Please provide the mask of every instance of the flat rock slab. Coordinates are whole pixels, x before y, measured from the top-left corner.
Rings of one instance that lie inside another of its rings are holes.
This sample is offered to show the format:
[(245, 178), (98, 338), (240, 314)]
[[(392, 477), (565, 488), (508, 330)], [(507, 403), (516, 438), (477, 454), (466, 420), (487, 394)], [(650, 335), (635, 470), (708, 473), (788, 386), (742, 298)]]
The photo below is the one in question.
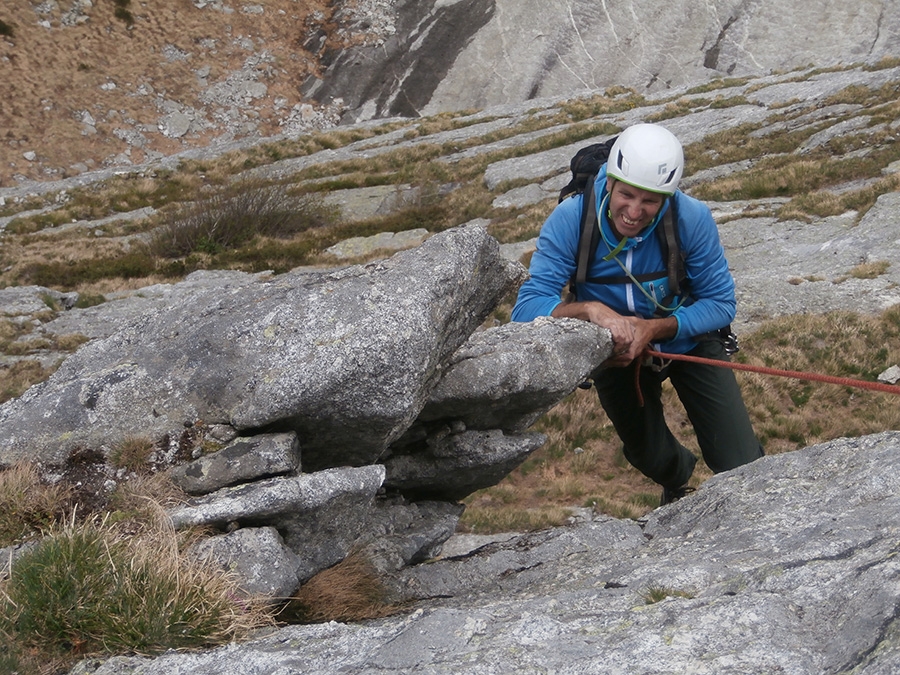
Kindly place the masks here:
[(407, 569), (398, 585), (431, 598), (406, 614), (350, 625), (334, 623), (282, 628), (256, 640), (196, 654), (168, 654), (155, 659), (122, 656), (77, 672), (97, 675), (258, 674), (273, 675), (299, 668), (307, 675), (348, 672), (456, 674), (460, 672), (602, 674), (706, 673), (710, 675), (778, 672), (793, 675), (828, 672), (885, 675), (900, 668), (896, 607), (900, 604), (900, 561), (896, 555), (900, 516), (900, 473), (886, 469), (900, 461), (900, 431), (853, 439), (841, 439), (803, 450), (769, 457), (710, 479), (690, 497), (652, 512), (644, 524), (605, 518), (566, 528), (558, 528), (489, 544), (472, 554)]

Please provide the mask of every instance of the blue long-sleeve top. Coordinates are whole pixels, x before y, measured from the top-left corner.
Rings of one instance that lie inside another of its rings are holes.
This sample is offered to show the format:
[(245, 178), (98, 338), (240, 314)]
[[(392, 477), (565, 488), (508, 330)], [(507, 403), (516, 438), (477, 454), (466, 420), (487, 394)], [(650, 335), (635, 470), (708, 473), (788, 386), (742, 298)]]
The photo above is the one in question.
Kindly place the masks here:
[[(735, 317), (734, 282), (720, 241), (717, 227), (707, 205), (678, 191), (675, 195), (678, 231), (685, 262), (687, 297), (673, 299), (668, 306), (678, 308), (667, 314), (676, 317), (678, 329), (674, 338), (655, 344), (658, 350), (673, 353), (685, 353), (696, 345), (695, 338), (728, 325)], [(530, 265), (530, 277), (520, 289), (512, 315), (514, 321), (529, 321), (539, 316), (549, 316), (561, 301), (561, 292), (575, 273), (583, 195), (577, 195), (566, 199), (555, 208), (543, 225)], [(606, 166), (599, 171), (595, 184), (601, 240), (586, 277), (625, 276), (627, 270), (635, 276), (662, 271), (659, 279), (643, 282), (644, 291), (660, 301), (669, 294), (662, 251), (655, 231), (668, 200), (654, 222), (636, 237), (628, 239), (613, 259), (604, 260), (619, 244), (607, 216)], [(620, 314), (652, 318), (657, 307), (632, 280), (626, 283), (602, 284), (587, 282), (576, 286), (578, 301), (600, 301)]]

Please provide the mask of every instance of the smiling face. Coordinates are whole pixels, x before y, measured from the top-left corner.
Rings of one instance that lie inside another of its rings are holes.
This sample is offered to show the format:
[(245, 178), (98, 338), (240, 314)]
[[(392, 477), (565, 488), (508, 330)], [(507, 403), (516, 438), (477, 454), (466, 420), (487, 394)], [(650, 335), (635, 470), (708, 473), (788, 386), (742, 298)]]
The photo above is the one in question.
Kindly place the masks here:
[(664, 203), (665, 195), (634, 187), (621, 181), (609, 178), (607, 182), (607, 189), (610, 195), (609, 204), (609, 219), (616, 234), (620, 237), (635, 237), (645, 228), (650, 225)]

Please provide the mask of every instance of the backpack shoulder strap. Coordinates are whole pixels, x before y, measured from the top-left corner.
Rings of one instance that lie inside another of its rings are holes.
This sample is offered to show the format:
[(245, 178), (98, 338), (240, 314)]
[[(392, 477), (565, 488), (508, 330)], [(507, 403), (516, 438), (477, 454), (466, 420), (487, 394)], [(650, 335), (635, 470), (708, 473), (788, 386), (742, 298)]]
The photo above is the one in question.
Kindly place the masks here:
[(580, 221), (579, 240), (577, 253), (575, 275), (570, 279), (569, 290), (574, 297), (576, 283), (584, 283), (592, 260), (599, 244), (599, 229), (597, 225), (596, 202), (596, 195), (594, 187), (594, 175), (588, 179), (583, 195), (582, 208)]
[(674, 196), (669, 201), (669, 207), (663, 216), (659, 233), (668, 275), (668, 283), (670, 291), (673, 295), (681, 295), (681, 284), (685, 277), (685, 269), (684, 260), (681, 249), (677, 223), (677, 216)]

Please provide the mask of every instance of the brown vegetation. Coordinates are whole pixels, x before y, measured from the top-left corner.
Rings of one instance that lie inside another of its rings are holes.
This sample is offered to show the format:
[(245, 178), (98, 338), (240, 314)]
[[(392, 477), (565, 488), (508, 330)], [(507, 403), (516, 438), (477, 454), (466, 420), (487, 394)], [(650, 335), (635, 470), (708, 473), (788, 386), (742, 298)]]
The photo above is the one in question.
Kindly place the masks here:
[[(660, 489), (629, 465), (621, 452), (621, 444), (599, 404), (594, 391), (578, 390), (536, 423), (535, 429), (548, 435), (548, 443), (496, 486), (467, 497), (462, 527), (474, 532), (488, 532), (537, 529), (566, 522), (572, 507), (586, 507), (615, 517), (636, 518), (659, 506)], [(787, 452), (841, 437), (851, 437), (900, 428), (900, 410), (896, 395), (844, 386), (738, 371), (736, 375), (758, 436), (768, 454)], [(873, 317), (844, 312), (788, 317), (767, 322), (757, 330), (741, 337), (742, 349), (734, 359), (741, 363), (873, 382), (882, 371), (900, 362), (900, 305)], [(664, 400), (668, 424), (677, 438), (696, 454), (700, 455), (692, 427), (672, 387), (664, 386)], [(695, 487), (713, 475), (701, 459), (690, 484)]]
[[(0, 130), (0, 186), (7, 186), (16, 174), (32, 179), (59, 178), (79, 170), (71, 168), (77, 161), (90, 168), (99, 168), (105, 159), (125, 152), (133, 163), (145, 161), (148, 152), (173, 154), (189, 146), (202, 147), (218, 133), (211, 130), (180, 140), (149, 132), (141, 148), (130, 146), (120, 137), (141, 125), (153, 130), (166, 112), (165, 101), (200, 107), (199, 95), (204, 88), (197, 72), (209, 68), (206, 83), (215, 84), (241, 68), (250, 57), (258, 59), (259, 80), (267, 85), (267, 94), (254, 105), (259, 133), (267, 135), (278, 133), (275, 99), (285, 99), (287, 109), (300, 101), (296, 85), (318, 69), (318, 54), (306, 52), (302, 44), (310, 24), (326, 26), (333, 8), (323, 0), (267, 0), (264, 13), (201, 9), (189, 0), (165, 0), (149, 3), (95, 2), (78, 16), (70, 12), (75, 2), (52, 3), (55, 8), (40, 14), (29, 0), (4, 0), (0, 12), (0, 60), (4, 71), (0, 83)], [(31, 151), (38, 155), (35, 161), (25, 160), (24, 153)], [(86, 124), (86, 112), (95, 124)]]
[(339, 563), (317, 574), (304, 584), (279, 614), (279, 619), (291, 623), (317, 623), (331, 621), (349, 622), (386, 616), (398, 612), (402, 607), (391, 600), (375, 569), (360, 552), (353, 552)]

